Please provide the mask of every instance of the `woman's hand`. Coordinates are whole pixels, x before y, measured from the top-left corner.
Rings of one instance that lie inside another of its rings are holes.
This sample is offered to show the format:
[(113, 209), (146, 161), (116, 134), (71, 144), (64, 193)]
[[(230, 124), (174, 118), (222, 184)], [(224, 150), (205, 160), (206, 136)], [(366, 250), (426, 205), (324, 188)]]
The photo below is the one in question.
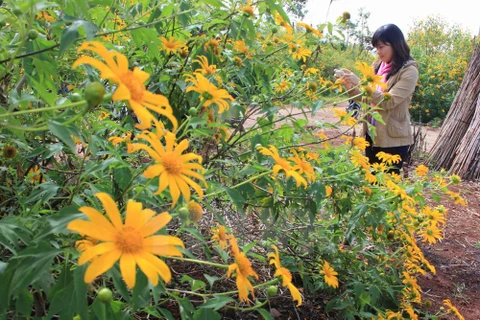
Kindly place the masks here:
[[(335, 73), (335, 77), (337, 78), (341, 78), (343, 83), (343, 84), (348, 91), (359, 84), (360, 80), (356, 75), (349, 70), (344, 68), (341, 69), (336, 71)], [(343, 76), (341, 76), (341, 75), (343, 71)]]

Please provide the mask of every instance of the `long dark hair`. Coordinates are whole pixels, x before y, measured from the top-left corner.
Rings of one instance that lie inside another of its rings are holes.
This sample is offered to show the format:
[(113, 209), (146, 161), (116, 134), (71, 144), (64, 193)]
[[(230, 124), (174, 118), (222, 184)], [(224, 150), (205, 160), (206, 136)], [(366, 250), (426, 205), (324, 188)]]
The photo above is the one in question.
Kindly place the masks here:
[[(393, 55), (391, 71), (387, 74), (386, 79), (388, 79), (399, 71), (407, 61), (413, 59), (410, 55), (410, 49), (406, 41), (402, 32), (396, 25), (392, 24), (388, 24), (378, 28), (373, 35), (371, 43), (374, 47), (378, 46), (380, 42), (391, 46), (393, 50)], [(380, 66), (381, 61), (377, 61), (374, 66), (375, 73), (376, 71), (377, 73)]]

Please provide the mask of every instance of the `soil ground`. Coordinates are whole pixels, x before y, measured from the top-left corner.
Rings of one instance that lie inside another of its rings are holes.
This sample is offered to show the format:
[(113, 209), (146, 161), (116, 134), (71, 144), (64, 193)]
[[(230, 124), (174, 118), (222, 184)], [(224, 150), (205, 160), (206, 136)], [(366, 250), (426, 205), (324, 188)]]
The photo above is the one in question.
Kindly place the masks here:
[[(442, 202), (448, 210), (447, 223), (444, 230), (443, 239), (433, 246), (422, 245), (425, 256), (436, 268), (436, 275), (427, 275), (419, 279), (419, 283), (423, 290), (423, 301), (431, 301), (431, 308), (422, 307), (429, 314), (435, 314), (442, 305), (444, 299), (450, 299), (453, 305), (457, 307), (466, 320), (480, 320), (480, 314), (480, 182), (462, 181), (460, 185), (450, 188), (456, 192), (460, 192), (462, 196), (469, 204), (465, 207), (448, 200)], [(313, 117), (308, 113), (308, 124), (314, 131), (321, 127), (321, 122), (337, 123), (338, 119), (334, 115), (334, 110), (328, 107), (322, 109)], [(432, 148), (441, 128), (431, 128), (423, 126), (414, 128), (423, 132), (424, 142), (421, 146), (421, 150), (425, 155)], [(329, 129), (324, 132), (330, 137), (339, 136), (347, 130), (348, 126), (341, 126), (337, 129)], [(280, 111), (279, 114), (294, 114), (299, 112), (294, 108), (287, 108)], [(418, 159), (409, 167), (403, 167), (407, 173), (422, 162)], [(255, 122), (255, 116), (245, 122), (247, 127), (252, 126)], [(346, 105), (336, 107), (344, 109)], [(351, 130), (345, 134), (352, 135)], [(296, 117), (306, 117), (301, 114)]]

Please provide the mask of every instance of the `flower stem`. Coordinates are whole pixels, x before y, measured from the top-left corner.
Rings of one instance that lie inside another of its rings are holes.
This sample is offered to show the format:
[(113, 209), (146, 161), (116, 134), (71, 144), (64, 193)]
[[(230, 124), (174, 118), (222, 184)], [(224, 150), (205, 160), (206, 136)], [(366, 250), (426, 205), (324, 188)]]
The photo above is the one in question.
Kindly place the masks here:
[[(273, 171), (269, 170), (267, 171), (262, 173), (258, 175), (244, 181), (240, 183), (229, 188), (230, 189), (234, 189), (239, 187), (243, 185), (251, 182), (261, 177), (271, 173)], [(213, 192), (206, 195), (204, 196), (206, 197), (216, 195), (227, 191), (224, 189), (220, 189), (218, 190)]]
[(182, 261), (195, 263), (208, 265), (224, 269), (228, 269), (228, 265), (220, 264), (207, 261), (200, 260), (187, 258), (172, 256), (167, 256), (166, 258)]
[(82, 106), (86, 106), (87, 102), (84, 100), (81, 101), (75, 102), (68, 104), (58, 106), (46, 107), (42, 108), (34, 109), (23, 110), (11, 113), (0, 114), (0, 118), (5, 118), (24, 114), (39, 113), (39, 112), (50, 111), (55, 110), (72, 108)]

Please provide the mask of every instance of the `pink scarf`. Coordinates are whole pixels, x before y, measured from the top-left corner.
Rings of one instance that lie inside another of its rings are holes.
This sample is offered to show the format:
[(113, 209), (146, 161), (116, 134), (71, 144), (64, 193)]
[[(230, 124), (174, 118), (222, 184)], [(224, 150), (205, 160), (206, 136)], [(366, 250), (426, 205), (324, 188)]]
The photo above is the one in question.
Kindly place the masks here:
[[(390, 72), (392, 65), (392, 63), (389, 63), (381, 62), (381, 64), (377, 72), (377, 75), (379, 75), (383, 76), (382, 80), (385, 84), (387, 80), (386, 79), (387, 74)], [(384, 90), (382, 87), (378, 86), (377, 87), (377, 91), (383, 92)]]
[[(392, 63), (388, 63), (388, 64), (382, 61), (380, 66), (377, 72), (377, 75), (381, 75), (382, 77), (382, 82), (386, 83), (387, 82), (386, 77), (389, 72), (390, 72), (392, 65)], [(376, 125), (376, 121), (372, 116), (369, 120), (369, 122), (374, 126)], [(382, 92), (384, 91), (383, 87), (377, 85), (376, 90)]]

